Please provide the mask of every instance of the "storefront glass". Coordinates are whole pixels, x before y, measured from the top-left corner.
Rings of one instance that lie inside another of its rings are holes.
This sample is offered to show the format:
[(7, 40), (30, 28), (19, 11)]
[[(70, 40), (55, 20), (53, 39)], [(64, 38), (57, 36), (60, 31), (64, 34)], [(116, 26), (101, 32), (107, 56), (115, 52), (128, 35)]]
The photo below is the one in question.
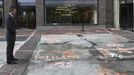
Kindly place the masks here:
[(34, 0), (18, 0), (18, 27), (20, 28), (24, 27), (27, 28), (31, 28), (29, 29), (33, 28), (31, 29), (36, 28), (36, 9), (35, 11), (36, 1)]
[(46, 19), (45, 20), (46, 24), (56, 25), (65, 24), (77, 24), (77, 25), (82, 23), (89, 24), (97, 24), (97, 0), (45, 0), (45, 15)]

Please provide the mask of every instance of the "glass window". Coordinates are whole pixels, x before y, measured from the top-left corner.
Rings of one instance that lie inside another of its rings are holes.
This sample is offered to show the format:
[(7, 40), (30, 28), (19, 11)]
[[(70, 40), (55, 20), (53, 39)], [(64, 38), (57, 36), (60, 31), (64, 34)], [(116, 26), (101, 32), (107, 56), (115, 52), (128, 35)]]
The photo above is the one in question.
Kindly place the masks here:
[(132, 0), (120, 0), (120, 26), (122, 29), (131, 30), (133, 31), (134, 26), (133, 25), (133, 5)]
[(30, 28), (35, 29), (36, 27), (36, 9), (35, 11), (36, 1), (34, 0), (18, 0), (18, 27), (20, 28), (24, 27), (25, 28), (29, 28), (32, 29)]
[(4, 1), (0, 0), (0, 27), (4, 26), (3, 25), (3, 2)]
[(45, 20), (47, 21), (44, 21), (48, 24), (52, 24), (57, 25), (62, 23), (67, 24), (69, 23), (74, 24), (86, 23), (89, 24), (97, 24), (97, 0), (45, 0), (45, 15), (46, 19)]

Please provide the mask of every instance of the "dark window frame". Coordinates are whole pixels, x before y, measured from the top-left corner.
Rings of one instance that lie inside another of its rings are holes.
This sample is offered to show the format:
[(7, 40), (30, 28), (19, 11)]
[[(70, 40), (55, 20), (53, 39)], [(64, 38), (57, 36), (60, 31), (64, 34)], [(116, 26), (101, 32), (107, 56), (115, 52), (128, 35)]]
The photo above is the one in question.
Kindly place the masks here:
[(0, 8), (2, 8), (3, 11), (2, 16), (2, 25), (0, 27), (4, 27), (4, 18), (5, 20), (4, 13), (4, 0), (1, 0), (0, 1), (2, 1), (2, 4)]

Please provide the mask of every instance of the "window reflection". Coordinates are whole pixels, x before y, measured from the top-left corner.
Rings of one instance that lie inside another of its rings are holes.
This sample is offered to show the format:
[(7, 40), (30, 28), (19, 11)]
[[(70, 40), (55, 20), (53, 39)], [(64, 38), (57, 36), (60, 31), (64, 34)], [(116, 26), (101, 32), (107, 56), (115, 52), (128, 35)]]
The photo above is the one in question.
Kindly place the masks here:
[(26, 28), (35, 29), (36, 27), (36, 15), (35, 11), (36, 13), (35, 8), (36, 4), (35, 6), (35, 0), (18, 0), (18, 23), (19, 27), (18, 25), (19, 28), (25, 27)]
[(69, 24), (67, 23), (76, 24), (84, 23), (91, 24), (97, 24), (97, 0), (45, 0), (45, 6), (46, 16), (45, 14), (46, 18), (46, 23), (49, 24), (57, 25), (60, 24)]

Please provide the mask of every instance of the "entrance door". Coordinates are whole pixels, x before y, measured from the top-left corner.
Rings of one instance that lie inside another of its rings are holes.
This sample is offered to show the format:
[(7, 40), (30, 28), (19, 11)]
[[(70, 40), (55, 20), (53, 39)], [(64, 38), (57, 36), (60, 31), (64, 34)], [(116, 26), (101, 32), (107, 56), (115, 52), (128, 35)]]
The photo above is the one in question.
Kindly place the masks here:
[(129, 4), (120, 4), (120, 27), (123, 29), (129, 30), (133, 30), (133, 3)]

